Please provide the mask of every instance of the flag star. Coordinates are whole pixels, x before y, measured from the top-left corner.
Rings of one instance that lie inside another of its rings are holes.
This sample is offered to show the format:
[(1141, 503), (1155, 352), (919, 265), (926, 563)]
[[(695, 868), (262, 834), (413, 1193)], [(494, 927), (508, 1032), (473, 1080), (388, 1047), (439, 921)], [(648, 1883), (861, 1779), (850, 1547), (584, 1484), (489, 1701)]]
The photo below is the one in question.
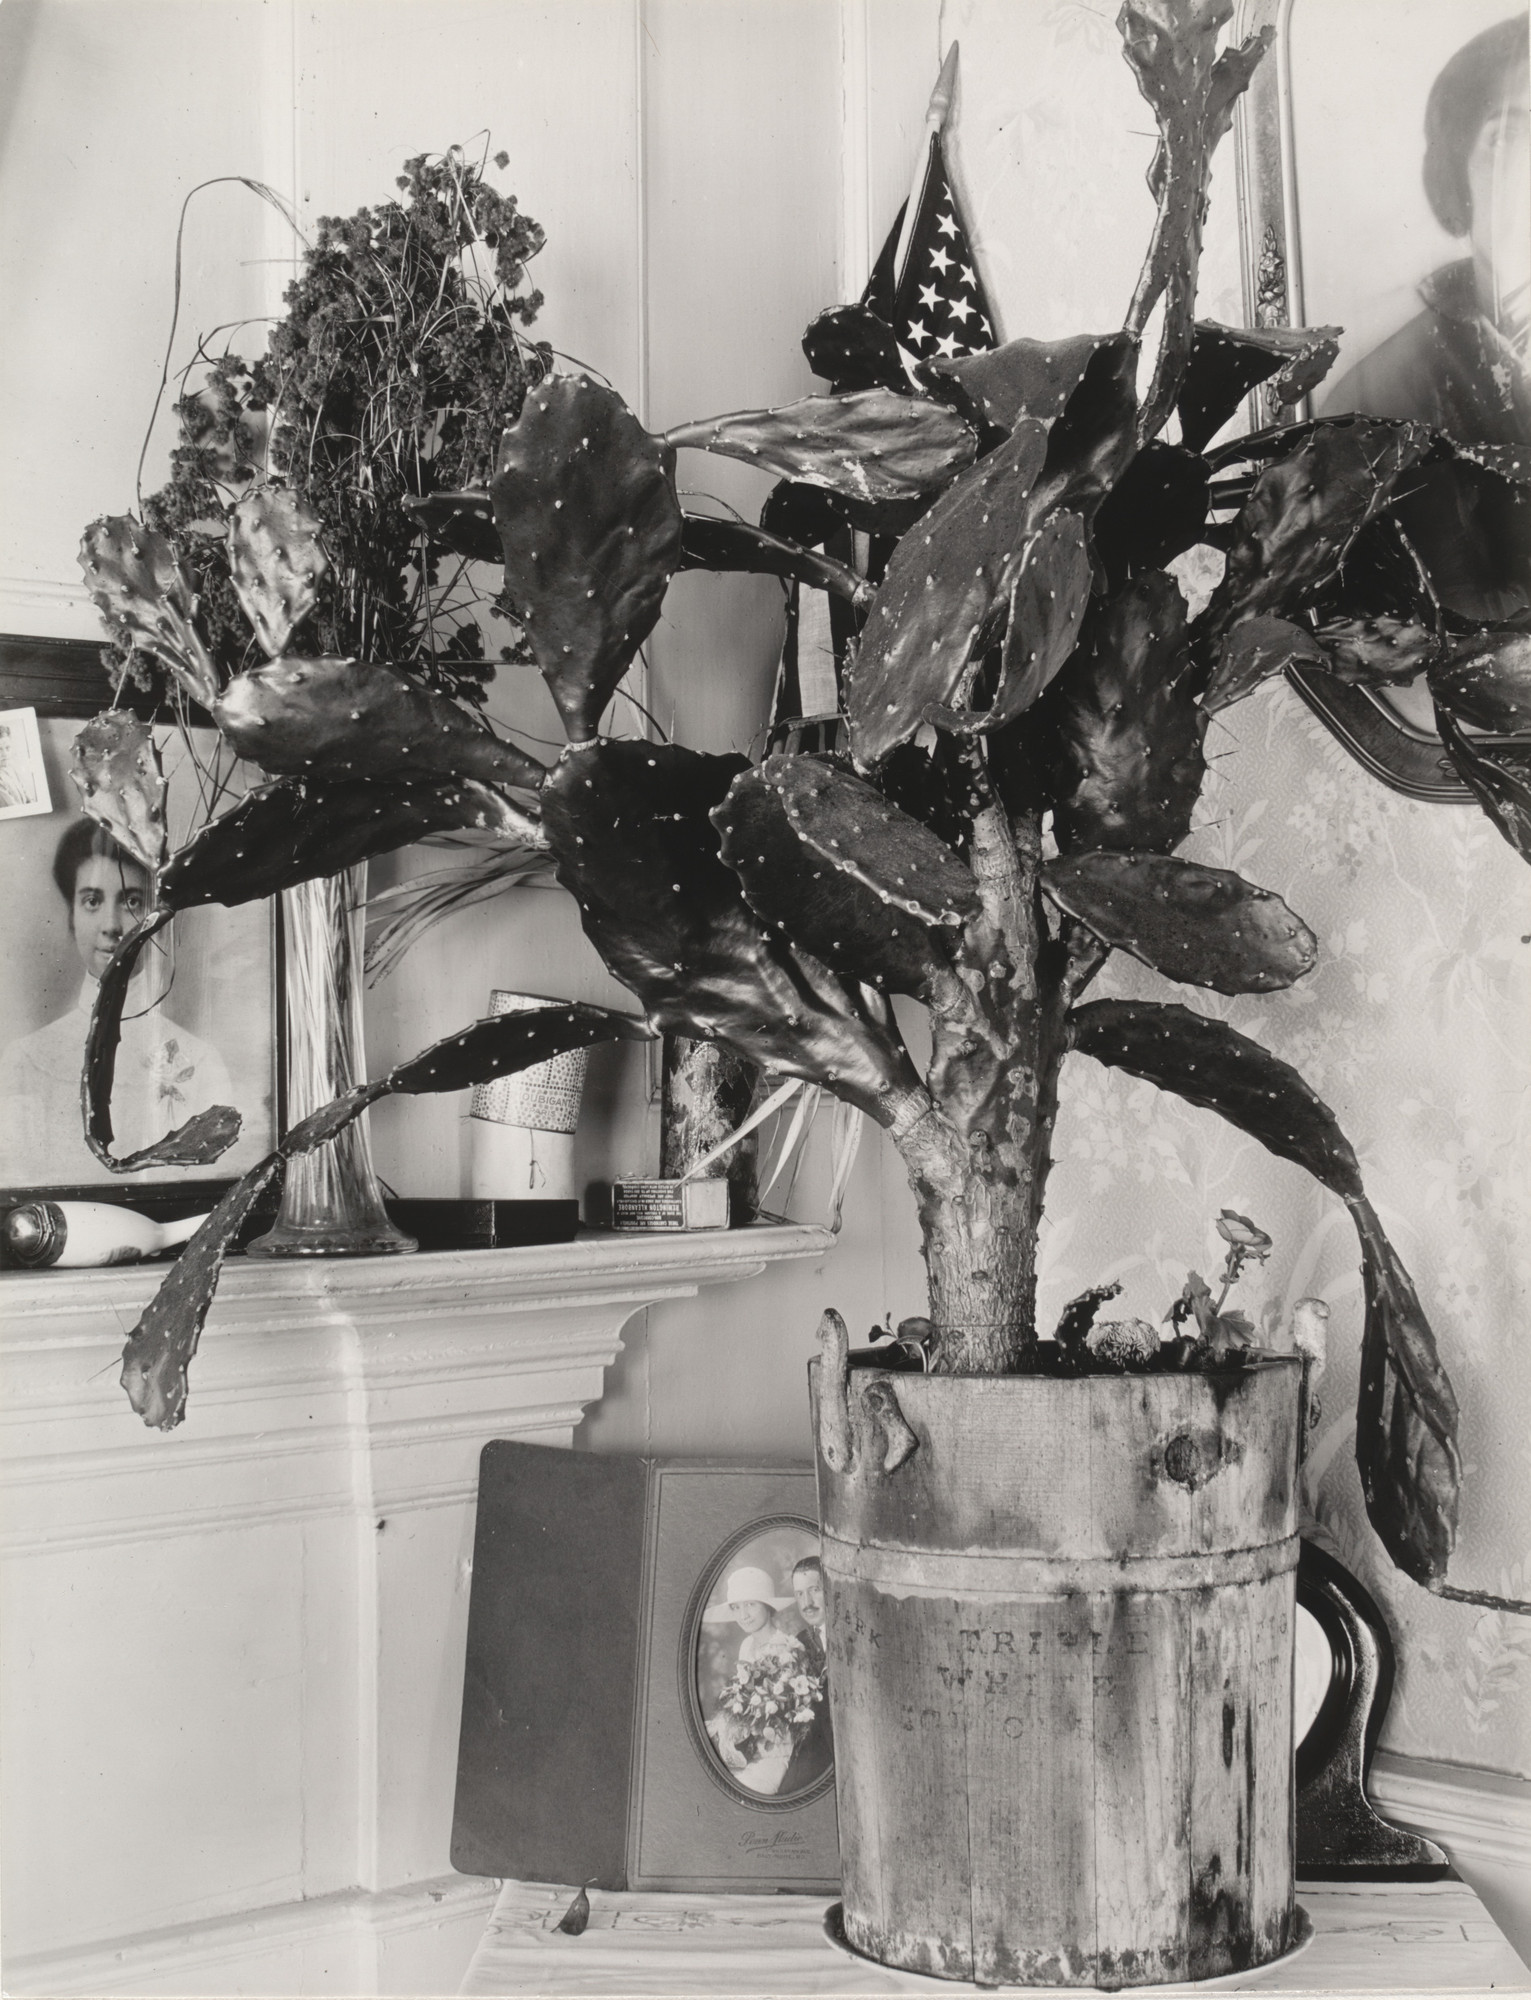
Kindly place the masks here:
[(976, 309), (973, 303), (959, 296), (953, 299), (950, 303), (949, 309), (952, 316), (964, 323), (974, 313)]
[(938, 247), (931, 252), (931, 262), (943, 275), (955, 260), (943, 249)]
[(937, 349), (942, 355), (949, 357), (955, 356), (958, 344), (957, 336), (945, 335), (936, 343)]
[(955, 239), (957, 232), (957, 227), (953, 213), (948, 212), (938, 218), (936, 226), (940, 232), (950, 238)]
[(960, 270), (960, 280), (972, 287), (976, 293), (977, 285), (977, 279), (974, 269), (967, 265), (963, 265)]
[(938, 288), (934, 285), (920, 287), (920, 302), (925, 308), (934, 309), (938, 306), (939, 300)]
[(908, 329), (908, 336), (911, 342), (921, 342), (931, 339), (929, 329), (920, 321), (910, 321)]

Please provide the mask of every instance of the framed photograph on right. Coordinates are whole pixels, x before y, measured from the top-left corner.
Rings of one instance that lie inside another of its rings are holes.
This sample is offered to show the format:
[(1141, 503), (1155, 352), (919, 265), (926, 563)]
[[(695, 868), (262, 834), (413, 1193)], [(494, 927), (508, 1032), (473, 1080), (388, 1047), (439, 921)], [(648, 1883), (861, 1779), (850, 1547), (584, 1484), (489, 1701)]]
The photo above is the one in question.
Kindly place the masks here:
[[(1248, 324), (1340, 327), (1339, 358), (1310, 401), (1282, 412), (1259, 390), (1252, 421), (1355, 414), (1422, 423), (1464, 442), (1523, 454), (1531, 448), (1531, 94), (1526, 11), (1494, 0), (1240, 0), (1234, 34), (1274, 27), (1276, 39), (1240, 109), (1238, 158), (1246, 317)], [(1531, 601), (1531, 510), (1524, 494), (1467, 466), (1428, 466), (1399, 514), (1446, 609), (1476, 620), (1511, 620)], [(1415, 798), (1464, 803), (1471, 796), (1443, 757), (1424, 683), (1382, 690), (1343, 687), (1293, 671), (1299, 690), (1375, 775)]]

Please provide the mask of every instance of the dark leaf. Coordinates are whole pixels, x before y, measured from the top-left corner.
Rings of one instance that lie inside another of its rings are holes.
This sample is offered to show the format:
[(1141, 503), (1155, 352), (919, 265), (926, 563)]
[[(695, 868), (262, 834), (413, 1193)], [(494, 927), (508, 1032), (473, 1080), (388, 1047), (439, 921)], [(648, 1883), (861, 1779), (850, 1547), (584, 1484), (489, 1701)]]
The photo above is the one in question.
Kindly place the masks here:
[(796, 834), (773, 778), (783, 759), (770, 759), (763, 768), (742, 771), (712, 817), (720, 833), (722, 858), (738, 877), (748, 903), (767, 929), (785, 936), (839, 974), (890, 991), (928, 999), (934, 984), (951, 969), (950, 957), (929, 926), (832, 864)]
[(1115, 345), (1120, 335), (1074, 336), (1053, 343), (1021, 338), (995, 348), (959, 358), (931, 360), (923, 365), (923, 373), (937, 382), (954, 385), (975, 418), (1009, 433), (1028, 418), (1048, 426), (1062, 412), (1098, 350)]
[(738, 880), (720, 858), (717, 832), (708, 816), (746, 765), (741, 758), (704, 756), (672, 746), (606, 741), (569, 748), (542, 789), (544, 820), (562, 881), (579, 903), (586, 933), (612, 972), (638, 996), (651, 1022), (668, 1031), (722, 1043), (767, 1068), (821, 1082), (886, 1124), (897, 1095), (919, 1085), (901, 1044), (825, 966), (766, 930), (745, 901)]
[(760, 525), (765, 532), (808, 547), (825, 541), (845, 526), (878, 536), (901, 536), (930, 509), (933, 496), (922, 495), (911, 501), (868, 502), (800, 481), (782, 480), (773, 488), (761, 510)]
[(582, 1886), (577, 1892), (555, 1928), (560, 1932), (572, 1936), (582, 1935), (589, 1923), (591, 1908), (587, 1890)]
[(1434, 629), (1382, 614), (1363, 618), (1333, 618), (1320, 621), (1313, 635), (1326, 657), (1329, 671), (1346, 683), (1369, 686), (1394, 685), (1410, 681), (1431, 664), (1442, 648)]
[(865, 304), (849, 304), (826, 309), (816, 316), (803, 336), (802, 348), (814, 373), (829, 382), (837, 394), (879, 387), (908, 394), (910, 385), (901, 360), (895, 333), (889, 324)]
[(403, 509), (422, 526), (431, 543), (461, 556), (498, 565), (504, 561), (502, 543), (495, 523), (493, 495), (486, 489), (404, 496)]
[(1118, 17), (1125, 55), (1159, 124), (1159, 143), (1147, 178), (1159, 207), (1152, 239), (1129, 312), (1129, 330), (1141, 334), (1157, 301), (1164, 299), (1163, 329), (1153, 382), (1141, 417), (1141, 434), (1145, 440), (1159, 430), (1176, 403), (1191, 354), (1201, 242), (1213, 152), (1231, 124), (1234, 105), (1275, 34), (1272, 26), (1217, 54), (1218, 33), (1232, 15), (1232, 0), (1125, 0)]
[(175, 910), (210, 901), (232, 906), (277, 893), (306, 880), (333, 874), (371, 856), (394, 851), (431, 833), (457, 829), (487, 831), (513, 839), (529, 825), (497, 792), (472, 780), (395, 779), (338, 781), (286, 778), (258, 788), (206, 826), (170, 859), (159, 881), (162, 900)]
[(114, 1137), (110, 1109), (122, 1017), (133, 973), (143, 950), (172, 917), (169, 908), (152, 912), (122, 939), (98, 985), (85, 1045), (82, 1090), (84, 1135), (93, 1155), (114, 1174), (154, 1167), (206, 1165), (220, 1157), (237, 1139), (242, 1123), (239, 1111), (227, 1106), (212, 1106), (146, 1147), (119, 1160), (109, 1151)]
[(312, 612), (317, 596), (317, 584), (328, 565), (319, 543), (320, 523), (290, 490), (266, 487), (249, 492), (232, 510), (229, 529), (229, 563), (233, 589), (263, 651), (271, 658), (284, 653), (294, 632)]
[(224, 1257), (259, 1198), (285, 1169), (284, 1157), (273, 1152), (227, 1190), (180, 1255), (132, 1331), (123, 1350), (121, 1382), (131, 1406), (148, 1427), (169, 1431), (183, 1420), (188, 1390), (188, 1370), (213, 1300)]
[(189, 699), (210, 709), (217, 694), (217, 675), (194, 620), (197, 602), (192, 586), (168, 539), (128, 516), (99, 519), (86, 529), (78, 555), (87, 590), (119, 644), (138, 648), (156, 658)]
[(514, 1073), (568, 1051), (612, 1040), (648, 1040), (654, 1033), (641, 1019), (581, 1003), (561, 1003), (513, 1014), (485, 1017), (391, 1070), (386, 1080), (387, 1091), (415, 1095), (454, 1090)]
[(1010, 593), (999, 685), (983, 727), (993, 729), (1015, 720), (1034, 704), (1074, 651), (1092, 588), (1092, 571), (1083, 519), (1067, 510), (1053, 513), (1027, 544)]
[(1128, 951), (1164, 975), (1228, 994), (1284, 989), (1313, 969), (1318, 943), (1310, 930), (1275, 893), (1250, 884), (1234, 873), (1162, 855), (1098, 852), (1048, 862), (1042, 876), (1048, 897), (1105, 943)]
[(1369, 521), (1352, 540), (1335, 579), (1314, 598), (1313, 608), (1319, 619), (1388, 617), (1436, 631), (1442, 624), (1441, 606), (1418, 553), (1395, 514), (1389, 513)]
[(682, 568), (747, 572), (780, 576), (838, 595), (855, 606), (871, 602), (872, 587), (845, 564), (743, 522), (688, 514), (684, 516)]
[(775, 757), (763, 768), (796, 834), (835, 868), (851, 876), (890, 907), (906, 911), (927, 925), (959, 927), (981, 908), (978, 886), (967, 865), (923, 824), (903, 812), (863, 780), (838, 766), (812, 756)]
[(1411, 1283), (1366, 1199), (1355, 1157), (1336, 1121), (1295, 1070), (1231, 1029), (1173, 1006), (1102, 1000), (1075, 1009), (1070, 1018), (1072, 1047), (1215, 1111), (1275, 1153), (1302, 1166), (1348, 1203), (1361, 1241), (1366, 1308), (1357, 1414), (1357, 1450), (1369, 1517), (1395, 1564), (1423, 1584), (1440, 1584), (1454, 1540), (1461, 1468), (1456, 1445), (1457, 1404)]
[(1457, 1442), (1458, 1404), (1412, 1282), (1368, 1201), (1360, 1197), (1350, 1203), (1361, 1244), (1366, 1305), (1357, 1414), (1357, 1459), (1369, 1518), (1395, 1565), (1429, 1588), (1444, 1581), (1455, 1539), (1461, 1471)]
[(284, 659), (235, 677), (215, 706), (215, 720), (236, 751), (271, 772), (345, 779), (423, 776), (535, 790), (544, 767), (523, 752), (498, 740), (449, 699), (424, 689), (389, 668), (339, 658)]
[(1202, 744), (1206, 724), (1189, 681), (1185, 603), (1172, 577), (1151, 571), (1090, 609), (1078, 649), (1022, 729), (995, 740), (1000, 774), (1019, 765), (1023, 783), (1029, 761), (1046, 774), (1044, 802), (1054, 807), (1055, 832), (1062, 852), (1099, 849), (1168, 852), (1187, 835), (1205, 771)]
[(1364, 1193), (1356, 1157), (1333, 1115), (1294, 1068), (1223, 1023), (1196, 1014), (1179, 1005), (1101, 999), (1075, 1008), (1069, 1017), (1070, 1047), (1171, 1091), (1191, 1103), (1215, 1111), (1278, 1156), (1303, 1167), (1347, 1202)]
[(1189, 360), (1177, 403), (1183, 445), (1198, 454), (1236, 413), (1249, 392), (1270, 380), (1282, 404), (1295, 404), (1323, 380), (1336, 358), (1341, 328), (1329, 326), (1310, 329), (1284, 327), (1235, 329), (1212, 322), (1195, 323)]
[(848, 680), (847, 701), (852, 744), (858, 764), (874, 765), (922, 726), (930, 708), (951, 703), (966, 673), (981, 651), (985, 630), (1005, 601), (1027, 537), (1031, 488), (1046, 460), (1046, 432), (1030, 421), (960, 478), (896, 547), (863, 629), (861, 648)]
[(1230, 706), (1293, 664), (1329, 667), (1329, 657), (1310, 629), (1276, 616), (1257, 614), (1241, 619), (1224, 637), (1217, 665), (1202, 701), (1209, 715)]
[(1094, 544), (1112, 589), (1146, 570), (1160, 568), (1204, 538), (1209, 502), (1206, 462), (1192, 452), (1154, 440), (1140, 450), (1102, 502), (1094, 522)]
[(670, 576), (681, 560), (681, 512), (673, 490), (670, 453), (640, 426), (617, 395), (583, 377), (551, 377), (529, 392), (517, 419), (503, 434), (492, 491), (503, 556), (505, 589), (524, 627), (571, 740), (589, 738), (631, 661), (657, 621)]
[(863, 502), (882, 503), (914, 500), (941, 491), (975, 459), (978, 440), (971, 426), (946, 405), (881, 387), (842, 396), (811, 397), (777, 410), (750, 411), (683, 425), (665, 434), (669, 447), (691, 446), (740, 459), (785, 478), (821, 486)]
[(1309, 604), (1335, 579), (1357, 533), (1394, 499), (1406, 477), (1432, 449), (1432, 435), (1420, 426), (1359, 418), (1348, 423), (1311, 429), (1293, 451), (1262, 469), (1234, 525), (1226, 572), (1203, 618), (1210, 635), (1220, 639), (1238, 620), (1261, 612), (1288, 617)]
[(1000, 614), (1031, 535), (1058, 509), (1075, 511), (1088, 527), (1099, 504), (1136, 452), (1134, 374), (1136, 346), (1127, 336), (1098, 346), (1078, 387), (1049, 431), (1030, 419), (958, 481), (896, 549), (866, 623), (848, 694), (851, 742), (858, 763), (872, 766), (915, 733), (931, 711), (953, 704)]
[(1429, 668), (1429, 685), (1436, 702), (1458, 722), (1501, 734), (1531, 736), (1531, 633), (1516, 629), (1483, 632), (1452, 646), (1445, 659)]
[(1453, 764), (1478, 799), (1486, 815), (1504, 837), (1525, 859), (1531, 860), (1531, 743), (1492, 744), (1476, 743), (1465, 734), (1449, 712), (1437, 706), (1437, 725)]
[(1085, 1342), (1100, 1306), (1121, 1294), (1123, 1287), (1119, 1280), (1103, 1286), (1091, 1288), (1070, 1300), (1065, 1306), (1053, 1335), (1053, 1340), (1076, 1365), (1083, 1365), (1086, 1357)]
[(149, 726), (127, 711), (112, 709), (95, 717), (83, 726), (71, 745), (70, 775), (86, 813), (109, 831), (122, 847), (141, 861), (153, 877), (165, 859), (167, 835), (164, 811), (165, 785), (160, 759)]

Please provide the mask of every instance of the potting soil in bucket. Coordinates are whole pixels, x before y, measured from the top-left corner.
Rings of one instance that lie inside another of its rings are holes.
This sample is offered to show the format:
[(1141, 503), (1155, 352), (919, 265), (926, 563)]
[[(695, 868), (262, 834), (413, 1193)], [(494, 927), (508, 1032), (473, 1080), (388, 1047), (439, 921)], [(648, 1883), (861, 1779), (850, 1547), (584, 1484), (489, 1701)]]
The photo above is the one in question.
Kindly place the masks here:
[[(1219, 1375), (949, 1377), (855, 1369), (849, 1374), (849, 1466), (828, 1463), (821, 1412), (816, 1423), (846, 1940), (858, 1951), (893, 1966), (985, 1983), (1124, 1986), (1216, 1977), (1279, 1958), (1293, 1936), (1293, 1667), (1298, 1543), (1295, 1499), (1299, 1361), (1279, 1355)], [(915, 1449), (887, 1471), (890, 1394), (914, 1433)]]

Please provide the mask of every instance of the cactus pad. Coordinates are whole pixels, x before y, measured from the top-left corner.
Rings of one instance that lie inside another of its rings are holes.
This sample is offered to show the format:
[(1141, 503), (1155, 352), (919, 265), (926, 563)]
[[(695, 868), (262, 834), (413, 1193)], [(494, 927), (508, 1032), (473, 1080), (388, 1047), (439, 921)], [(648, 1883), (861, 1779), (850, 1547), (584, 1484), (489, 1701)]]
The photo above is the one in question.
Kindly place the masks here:
[(688, 514), (684, 518), (682, 568), (716, 571), (739, 571), (780, 576), (836, 595), (855, 606), (869, 604), (874, 593), (871, 585), (843, 563), (740, 521)]
[(207, 1165), (225, 1153), (238, 1137), (242, 1122), (239, 1111), (227, 1106), (212, 1106), (143, 1149), (119, 1160), (110, 1151), (113, 1134), (110, 1109), (122, 1015), (132, 976), (142, 951), (171, 918), (171, 910), (156, 909), (122, 939), (98, 985), (87, 1037), (81, 1088), (85, 1139), (93, 1155), (114, 1174), (154, 1167)]
[(103, 826), (154, 875), (164, 861), (167, 839), (164, 805), (166, 787), (159, 756), (149, 726), (125, 710), (109, 710), (89, 721), (75, 737), (71, 750), (70, 777), (80, 797), (82, 809)]
[(1163, 855), (1102, 852), (1055, 860), (1045, 866), (1042, 879), (1047, 896), (1107, 945), (1125, 950), (1167, 976), (1229, 994), (1266, 991), (1287, 987), (1313, 969), (1318, 943), (1310, 930), (1273, 892), (1251, 885), (1234, 873)]
[(1396, 496), (1404, 479), (1435, 449), (1433, 435), (1420, 426), (1366, 417), (1308, 430), (1287, 454), (1262, 468), (1233, 526), (1226, 571), (1203, 617), (1210, 635), (1220, 639), (1238, 620), (1260, 612), (1289, 617), (1309, 604), (1336, 578), (1356, 536)]
[(347, 868), (357, 862), (446, 830), (471, 829), (513, 837), (526, 825), (498, 793), (473, 780), (423, 779), (340, 780), (282, 779), (255, 790), (204, 828), (172, 857), (159, 880), (162, 901), (176, 909), (209, 902), (238, 905)]
[(167, 539), (130, 516), (100, 518), (85, 530), (78, 557), (88, 591), (118, 643), (139, 648), (158, 660), (188, 698), (210, 710), (217, 695), (217, 677), (208, 651), (194, 624), (197, 598)]
[(895, 1095), (919, 1084), (900, 1042), (828, 968), (779, 937), (770, 936), (744, 899), (738, 880), (720, 858), (718, 835), (708, 816), (746, 765), (737, 757), (708, 757), (673, 746), (606, 741), (571, 747), (550, 773), (542, 792), (544, 819), (562, 883), (579, 901), (585, 932), (613, 972), (637, 995), (654, 1025), (701, 1040), (722, 1040), (762, 1066), (824, 1084), (886, 1124)]
[(1341, 328), (1333, 326), (1315, 328), (1267, 327), (1235, 329), (1212, 322), (1195, 322), (1187, 367), (1177, 402), (1183, 446), (1198, 454), (1236, 413), (1251, 390), (1269, 381), (1279, 405), (1295, 404), (1325, 378), (1337, 355)]
[(271, 659), (285, 652), (293, 634), (314, 608), (318, 582), (328, 565), (318, 540), (320, 525), (293, 492), (267, 486), (247, 494), (233, 509), (229, 527), (229, 565), (234, 590), (262, 649)]
[(956, 359), (934, 359), (923, 364), (925, 376), (955, 386), (965, 405), (983, 422), (1010, 433), (1026, 418), (1048, 425), (1062, 412), (1098, 349), (1113, 343), (1120, 335), (1075, 336), (1052, 342), (1021, 338), (1001, 346)]
[(422, 775), (449, 779), (470, 778), (484, 784), (535, 790), (544, 768), (533, 758), (494, 737), (451, 700), (422, 688), (391, 669), (333, 657), (284, 659), (244, 673), (232, 680), (214, 709), (218, 727), (238, 752), (270, 772), (340, 779)]
[(976, 458), (978, 439), (970, 424), (945, 404), (880, 387), (840, 396), (811, 397), (778, 409), (743, 412), (690, 424), (666, 433), (670, 446), (691, 446), (742, 460), (784, 478), (819, 486), (863, 502), (882, 503), (912, 500), (940, 492)]
[(1457, 645), (1444, 661), (1429, 669), (1429, 687), (1436, 701), (1458, 721), (1500, 734), (1531, 736), (1531, 633), (1509, 630), (1485, 634)]
[(889, 908), (904, 911), (927, 926), (958, 928), (980, 909), (979, 887), (967, 865), (920, 821), (908, 815), (865, 782), (839, 766), (812, 756), (770, 758), (761, 770), (778, 796), (795, 833), (834, 868), (854, 878)]
[(504, 432), (492, 492), (507, 590), (572, 741), (586, 741), (657, 618), (670, 577), (681, 561), (681, 512), (673, 490), (670, 453), (645, 432), (615, 393), (581, 377), (553, 377), (529, 391), (517, 420)]
[(896, 547), (866, 621), (847, 693), (852, 748), (859, 764), (872, 766), (921, 728), (931, 707), (950, 704), (986, 640), (997, 610), (1004, 605), (1027, 535), (1031, 489), (1045, 462), (1047, 434), (1039, 423), (1026, 421), (1002, 444), (960, 477)]
[(771, 759), (763, 767), (742, 772), (711, 816), (720, 833), (722, 858), (738, 877), (749, 905), (766, 927), (806, 949), (835, 972), (884, 990), (927, 999), (952, 961), (925, 921), (870, 889), (800, 839), (788, 817), (779, 788), (782, 759)]
[(1167, 851), (1186, 837), (1205, 770), (1201, 744), (1206, 725), (1189, 682), (1185, 604), (1172, 578), (1152, 571), (1090, 610), (1081, 644), (1028, 719), (1025, 746), (1044, 773), (1060, 848)]

